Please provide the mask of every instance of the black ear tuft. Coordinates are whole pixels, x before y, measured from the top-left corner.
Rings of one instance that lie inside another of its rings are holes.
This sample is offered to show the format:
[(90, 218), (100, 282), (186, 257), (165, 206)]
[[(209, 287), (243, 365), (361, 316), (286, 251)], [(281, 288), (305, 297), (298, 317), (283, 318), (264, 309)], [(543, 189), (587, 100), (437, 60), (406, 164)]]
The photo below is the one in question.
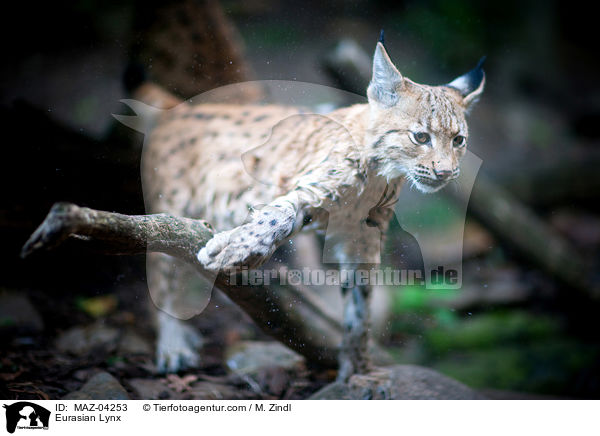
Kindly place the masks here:
[(483, 65), (486, 59), (486, 56), (482, 56), (475, 68), (468, 73), (470, 82), (469, 84), (471, 91), (476, 89), (481, 83), (484, 77)]
[(379, 42), (384, 45), (385, 45), (384, 38), (384, 29), (381, 29), (380, 31)]
[(485, 55), (481, 57), (475, 69), (482, 69), (483, 65), (485, 62), (487, 58), (487, 56)]

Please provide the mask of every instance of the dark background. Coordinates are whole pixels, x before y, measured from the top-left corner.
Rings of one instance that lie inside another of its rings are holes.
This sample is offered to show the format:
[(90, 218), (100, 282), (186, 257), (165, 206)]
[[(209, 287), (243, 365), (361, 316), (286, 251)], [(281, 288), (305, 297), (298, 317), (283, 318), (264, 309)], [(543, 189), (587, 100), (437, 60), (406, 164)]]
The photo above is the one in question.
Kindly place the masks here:
[[(125, 213), (144, 213), (138, 166), (142, 137), (116, 125), (110, 114), (127, 112), (118, 100), (129, 96), (123, 85), (123, 75), (133, 59), (152, 76), (153, 59), (141, 57), (135, 45), (149, 43), (139, 27), (161, 10), (158, 2), (91, 1), (57, 4), (53, 2), (10, 2), (4, 5), (1, 23), (0, 119), (3, 151), (1, 176), (4, 197), (0, 208), (1, 268), (0, 290), (4, 296), (24, 295), (39, 314), (43, 325), (32, 326), (3, 314), (1, 327), (15, 339), (5, 342), (0, 368), (5, 384), (1, 396), (33, 395), (32, 383), (54, 399), (78, 384), (73, 375), (78, 369), (98, 366), (119, 373), (111, 351), (96, 360), (53, 362), (53, 339), (60, 331), (95, 319), (79, 304), (87, 299), (108, 294), (117, 305), (108, 315), (128, 313), (146, 329), (144, 259), (95, 255), (72, 245), (22, 261), (19, 249), (55, 201), (69, 201), (94, 208)], [(588, 262), (590, 283), (596, 282), (600, 226), (597, 168), (581, 164), (598, 161), (600, 98), (595, 14), (582, 2), (375, 1), (288, 2), (272, 0), (251, 0), (242, 2), (222, 1), (222, 8), (237, 28), (255, 78), (293, 80), (338, 86), (322, 62), (331, 48), (340, 38), (352, 38), (370, 54), (382, 27), (386, 32), (386, 48), (404, 75), (422, 83), (445, 83), (471, 68), (482, 55), (487, 55), (485, 95), (471, 118), (471, 150), (484, 160), (482, 171), (507, 189), (571, 245), (576, 254)], [(387, 345), (399, 361), (428, 365), (478, 389), (512, 391), (571, 398), (598, 398), (600, 394), (600, 347), (597, 326), (598, 300), (576, 291), (471, 218), (471, 252), (465, 261), (466, 289), (481, 296), (466, 304), (440, 304), (438, 299), (409, 289), (395, 290)], [(518, 182), (546, 163), (550, 169), (525, 187)], [(174, 84), (161, 83), (173, 93), (186, 94)]]

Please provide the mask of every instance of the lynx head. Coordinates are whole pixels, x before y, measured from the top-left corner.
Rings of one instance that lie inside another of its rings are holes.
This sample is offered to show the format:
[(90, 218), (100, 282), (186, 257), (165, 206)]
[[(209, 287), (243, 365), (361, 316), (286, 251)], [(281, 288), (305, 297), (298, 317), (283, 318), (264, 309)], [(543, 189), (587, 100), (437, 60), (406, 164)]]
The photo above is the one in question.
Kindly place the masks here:
[(369, 160), (376, 168), (379, 174), (389, 180), (403, 176), (419, 190), (428, 193), (437, 191), (459, 175), (461, 159), (466, 151), (468, 131), (465, 115), (482, 93), (485, 80), (482, 64), (483, 58), (473, 70), (445, 85), (433, 86), (418, 84), (402, 76), (391, 61), (383, 45), (380, 41), (376, 48), (373, 63), (373, 75), (367, 91), (370, 109), (370, 116), (365, 145)]

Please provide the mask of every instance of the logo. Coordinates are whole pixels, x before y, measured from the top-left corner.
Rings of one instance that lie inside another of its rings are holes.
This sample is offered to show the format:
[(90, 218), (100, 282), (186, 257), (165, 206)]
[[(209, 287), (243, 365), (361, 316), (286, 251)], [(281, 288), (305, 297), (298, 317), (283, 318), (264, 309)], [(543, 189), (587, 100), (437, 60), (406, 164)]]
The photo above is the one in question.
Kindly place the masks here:
[(22, 401), (8, 405), (4, 405), (6, 417), (6, 428), (9, 433), (14, 433), (16, 429), (48, 429), (49, 421), (51, 412), (43, 407), (31, 402)]

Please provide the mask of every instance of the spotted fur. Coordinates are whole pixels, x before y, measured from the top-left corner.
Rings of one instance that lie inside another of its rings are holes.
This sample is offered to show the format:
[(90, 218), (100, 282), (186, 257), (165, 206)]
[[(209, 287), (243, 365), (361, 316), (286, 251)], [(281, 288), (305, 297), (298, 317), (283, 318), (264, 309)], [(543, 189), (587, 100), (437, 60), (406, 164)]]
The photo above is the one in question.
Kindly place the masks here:
[[(378, 263), (381, 234), (386, 232), (392, 207), (405, 180), (424, 193), (437, 191), (459, 175), (459, 162), (465, 153), (468, 134), (465, 113), (483, 90), (483, 71), (478, 80), (460, 78), (444, 86), (421, 85), (403, 77), (392, 63), (380, 42), (376, 48), (373, 65), (373, 77), (368, 89), (368, 103), (341, 108), (325, 116), (307, 113), (292, 107), (209, 104), (194, 106), (184, 103), (165, 113), (159, 120), (148, 141), (143, 158), (143, 176), (146, 202), (150, 212), (166, 212), (209, 220), (219, 233), (197, 254), (201, 263), (211, 271), (230, 270), (242, 265), (258, 266), (267, 260), (278, 246), (303, 230), (326, 230), (331, 250), (338, 262), (352, 265)], [(345, 334), (340, 361), (342, 378), (367, 369), (368, 363), (365, 356), (369, 289), (346, 289)], [(184, 341), (178, 341), (178, 349), (164, 352), (159, 339), (159, 365), (171, 371), (196, 363)], [(155, 254), (150, 274), (155, 274), (156, 298), (169, 299), (171, 288), (180, 286), (176, 276), (166, 279), (160, 264), (174, 261)]]

